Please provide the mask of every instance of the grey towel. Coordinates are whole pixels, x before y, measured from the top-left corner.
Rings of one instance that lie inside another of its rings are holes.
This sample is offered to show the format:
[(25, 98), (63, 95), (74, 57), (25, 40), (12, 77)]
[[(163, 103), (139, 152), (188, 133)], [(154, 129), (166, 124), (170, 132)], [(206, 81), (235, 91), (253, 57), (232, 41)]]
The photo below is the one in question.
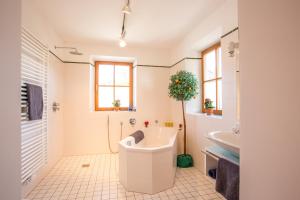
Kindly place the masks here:
[(222, 158), (220, 158), (218, 162), (217, 174), (216, 183), (216, 191), (220, 193), (228, 200), (239, 200), (239, 166), (229, 161)]
[(29, 120), (35, 120), (42, 119), (43, 111), (43, 92), (41, 87), (36, 85), (28, 84), (26, 84), (27, 93), (28, 103), (28, 108)]
[(144, 135), (143, 131), (139, 130), (130, 135), (131, 136), (135, 138), (135, 142), (136, 144), (140, 142), (140, 141), (144, 139)]

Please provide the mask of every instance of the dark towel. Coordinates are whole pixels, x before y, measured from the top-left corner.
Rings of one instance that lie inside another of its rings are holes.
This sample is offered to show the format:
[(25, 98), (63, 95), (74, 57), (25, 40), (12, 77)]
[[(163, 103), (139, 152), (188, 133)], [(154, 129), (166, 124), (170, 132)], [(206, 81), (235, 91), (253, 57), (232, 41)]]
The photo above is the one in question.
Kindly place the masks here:
[(135, 142), (136, 144), (140, 142), (140, 141), (144, 139), (144, 133), (140, 130), (137, 131), (130, 135), (131, 136), (135, 138)]
[(29, 120), (35, 120), (42, 119), (43, 111), (43, 92), (41, 87), (36, 85), (28, 84), (26, 84), (27, 93), (28, 103), (28, 108)]
[(220, 193), (228, 200), (238, 200), (239, 198), (239, 166), (229, 161), (222, 158), (220, 158), (218, 162), (217, 174), (216, 183), (216, 191)]
[(208, 174), (211, 178), (216, 179), (217, 169), (210, 169), (208, 172)]

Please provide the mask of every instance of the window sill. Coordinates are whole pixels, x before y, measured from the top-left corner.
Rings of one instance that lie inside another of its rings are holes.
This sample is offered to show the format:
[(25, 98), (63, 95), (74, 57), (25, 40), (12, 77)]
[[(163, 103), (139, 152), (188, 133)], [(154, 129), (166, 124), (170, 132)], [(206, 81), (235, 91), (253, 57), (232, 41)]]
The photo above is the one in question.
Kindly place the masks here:
[(123, 112), (121, 113), (126, 112), (136, 112), (136, 111), (122, 110), (92, 110), (95, 112), (117, 112), (115, 113), (119, 112)]
[(111, 107), (99, 108), (98, 107), (94, 108), (94, 110), (95, 112), (100, 111), (126, 111), (130, 112), (135, 111), (135, 107), (133, 110), (129, 110), (129, 108), (127, 107), (121, 107), (117, 108)]
[(121, 108), (118, 110), (116, 110), (112, 108), (100, 108), (92, 110), (95, 112), (136, 112), (136, 110), (128, 110), (128, 108)]
[(205, 114), (207, 113), (197, 112), (193, 112), (191, 113), (186, 113), (187, 115), (198, 116), (210, 118), (217, 119), (223, 119), (223, 116), (221, 115), (214, 115), (216, 114), (209, 115)]

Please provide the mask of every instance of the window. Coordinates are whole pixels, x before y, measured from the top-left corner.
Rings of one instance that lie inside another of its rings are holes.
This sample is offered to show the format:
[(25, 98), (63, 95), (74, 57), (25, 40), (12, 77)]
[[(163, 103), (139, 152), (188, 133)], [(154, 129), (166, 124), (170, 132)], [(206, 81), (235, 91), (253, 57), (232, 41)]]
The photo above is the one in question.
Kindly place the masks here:
[(133, 101), (133, 90), (132, 86), (133, 72), (133, 67), (132, 63), (116, 62), (108, 62), (100, 61), (95, 63), (95, 111), (106, 111), (113, 110), (113, 101), (120, 100), (121, 105), (120, 106), (120, 110), (128, 110), (129, 107), (132, 107)]
[(202, 87), (202, 111), (205, 112), (204, 102), (206, 98), (208, 98), (212, 100), (215, 108), (214, 110), (214, 114), (221, 115), (222, 115), (222, 69), (221, 52), (221, 48), (220, 43), (218, 43), (214, 45), (207, 49), (202, 52)]

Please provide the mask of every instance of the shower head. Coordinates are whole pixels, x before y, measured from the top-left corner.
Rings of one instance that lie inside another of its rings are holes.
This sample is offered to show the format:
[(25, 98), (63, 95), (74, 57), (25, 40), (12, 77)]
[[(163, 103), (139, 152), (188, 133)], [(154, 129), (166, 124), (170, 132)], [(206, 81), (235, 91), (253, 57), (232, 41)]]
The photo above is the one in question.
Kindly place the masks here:
[(78, 55), (83, 55), (83, 53), (79, 52), (76, 48), (68, 53), (71, 53), (69, 54)]
[(79, 52), (77, 48), (73, 47), (59, 47), (55, 46), (55, 49), (70, 49), (72, 50), (68, 52), (71, 54), (76, 55), (83, 55), (83, 53)]

